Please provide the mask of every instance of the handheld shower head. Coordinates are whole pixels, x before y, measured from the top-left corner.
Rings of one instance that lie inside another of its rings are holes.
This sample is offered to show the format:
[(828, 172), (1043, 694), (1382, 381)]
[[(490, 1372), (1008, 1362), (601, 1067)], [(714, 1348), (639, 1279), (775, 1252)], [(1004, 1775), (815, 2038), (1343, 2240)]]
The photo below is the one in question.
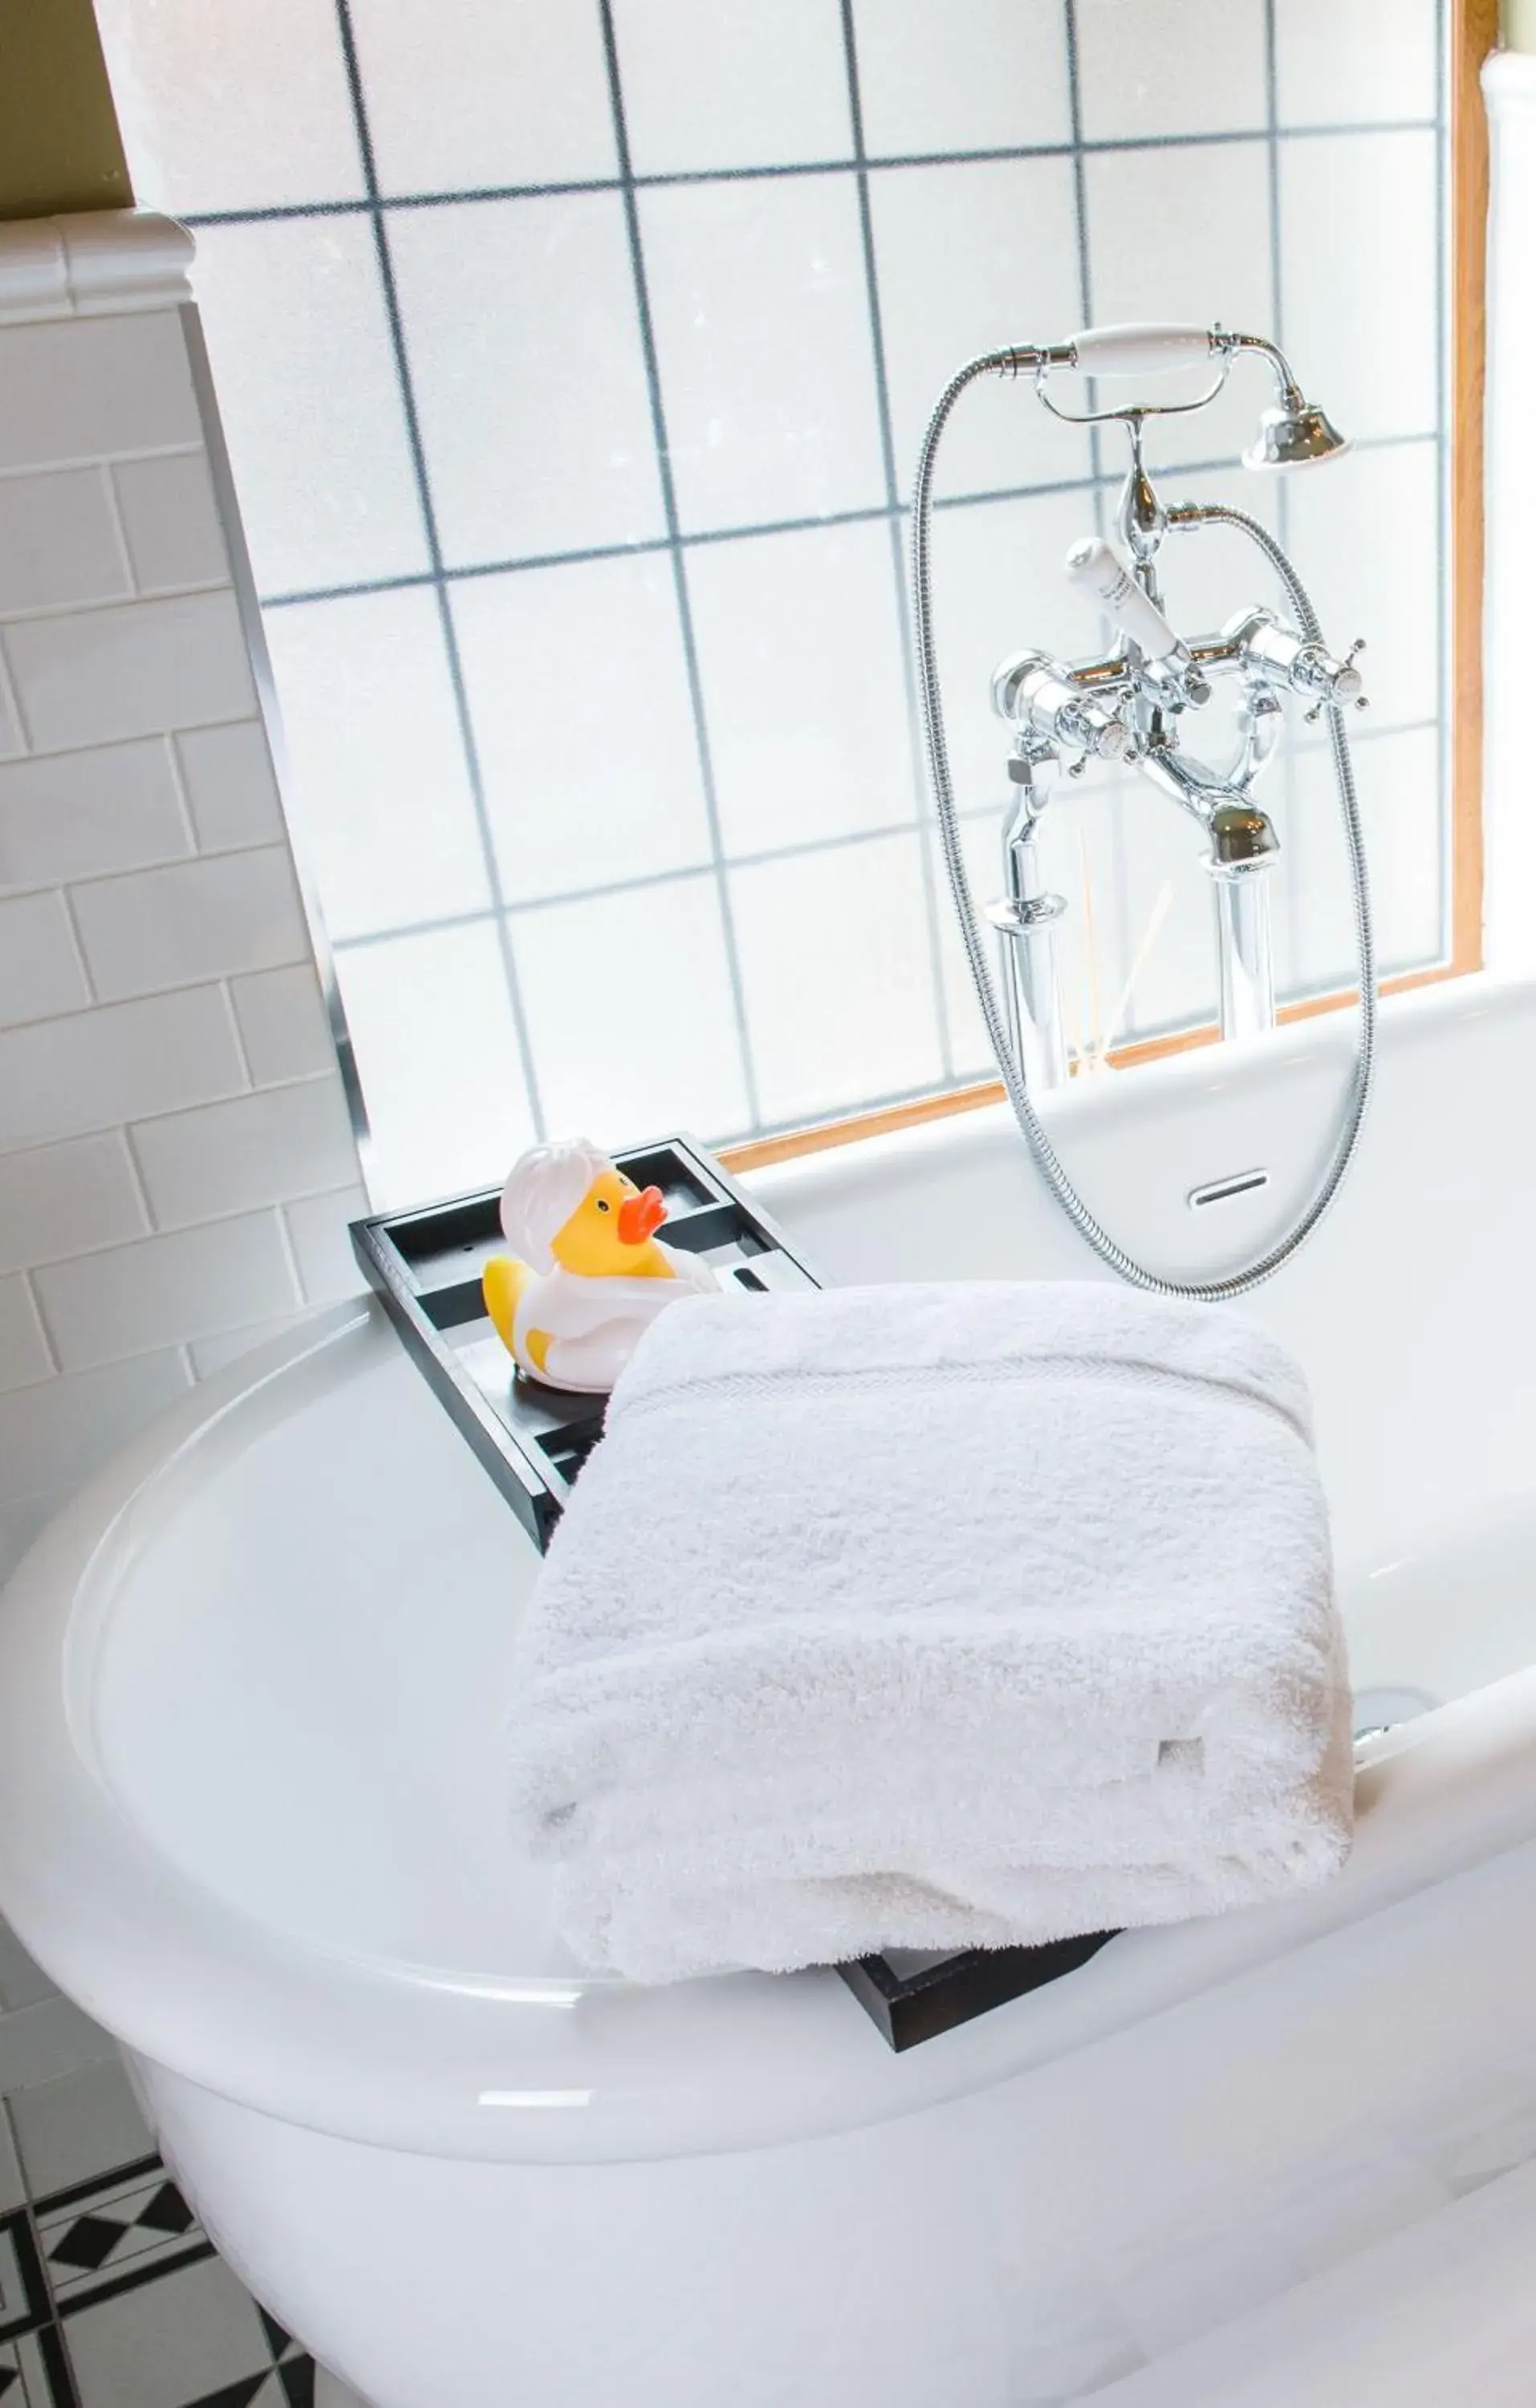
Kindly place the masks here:
[(1256, 439), (1242, 454), (1243, 465), (1252, 469), (1288, 469), (1314, 465), (1335, 458), (1349, 449), (1348, 438), (1341, 436), (1322, 409), (1308, 403), (1295, 387), (1286, 391), (1280, 404), (1263, 412)]

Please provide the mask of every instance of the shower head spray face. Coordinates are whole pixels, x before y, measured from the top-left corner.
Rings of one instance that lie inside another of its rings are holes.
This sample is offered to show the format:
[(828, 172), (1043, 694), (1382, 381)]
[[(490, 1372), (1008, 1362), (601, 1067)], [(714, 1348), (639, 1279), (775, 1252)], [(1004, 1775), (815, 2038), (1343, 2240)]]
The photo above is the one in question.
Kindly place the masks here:
[(1242, 454), (1244, 466), (1252, 469), (1288, 469), (1318, 464), (1342, 455), (1349, 447), (1348, 438), (1341, 436), (1322, 410), (1305, 401), (1299, 393), (1290, 393), (1280, 405), (1263, 412), (1256, 440)]

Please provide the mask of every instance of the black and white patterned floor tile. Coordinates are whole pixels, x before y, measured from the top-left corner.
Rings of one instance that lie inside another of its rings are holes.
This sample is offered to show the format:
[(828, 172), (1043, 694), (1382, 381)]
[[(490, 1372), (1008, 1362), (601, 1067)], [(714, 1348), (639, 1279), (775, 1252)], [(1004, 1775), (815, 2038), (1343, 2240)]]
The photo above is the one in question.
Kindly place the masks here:
[(315, 2367), (308, 2354), (247, 2292), (218, 2256), (160, 2158), (144, 2156), (0, 2216), (0, 2408), (314, 2408)]

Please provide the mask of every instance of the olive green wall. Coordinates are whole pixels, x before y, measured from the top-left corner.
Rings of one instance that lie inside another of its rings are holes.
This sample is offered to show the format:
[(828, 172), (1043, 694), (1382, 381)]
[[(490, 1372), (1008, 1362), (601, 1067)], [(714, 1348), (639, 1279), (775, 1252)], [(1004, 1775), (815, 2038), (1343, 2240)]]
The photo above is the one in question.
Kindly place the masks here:
[(0, 0), (0, 220), (128, 206), (133, 197), (91, 0)]

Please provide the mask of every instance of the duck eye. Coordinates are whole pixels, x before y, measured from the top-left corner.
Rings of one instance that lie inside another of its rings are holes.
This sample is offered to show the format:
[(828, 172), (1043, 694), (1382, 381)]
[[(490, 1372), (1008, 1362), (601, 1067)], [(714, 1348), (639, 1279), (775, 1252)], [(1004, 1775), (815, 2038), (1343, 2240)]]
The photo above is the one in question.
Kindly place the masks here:
[(606, 1213), (610, 1211), (611, 1208), (607, 1200), (599, 1198), (596, 1202), (596, 1211)]

